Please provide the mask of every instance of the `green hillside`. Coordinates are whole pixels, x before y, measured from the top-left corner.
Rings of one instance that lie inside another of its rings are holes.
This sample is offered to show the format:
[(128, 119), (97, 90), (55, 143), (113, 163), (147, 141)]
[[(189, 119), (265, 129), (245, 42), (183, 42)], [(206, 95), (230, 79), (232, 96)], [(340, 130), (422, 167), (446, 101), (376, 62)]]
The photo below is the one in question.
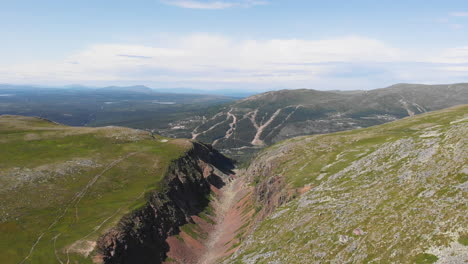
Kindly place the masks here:
[(118, 221), (123, 215), (144, 204), (145, 193), (156, 189), (170, 162), (185, 153), (191, 145), (189, 141), (168, 139), (151, 135), (147, 132), (117, 127), (91, 128), (68, 127), (37, 118), (13, 116), (0, 116), (0, 263), (91, 263), (90, 254), (94, 248), (96, 239)]
[(260, 222), (238, 252), (225, 263), (432, 263), (439, 259), (443, 263), (462, 263), (468, 261), (467, 237), (468, 233), (468, 220), (466, 216), (468, 202), (468, 106), (464, 105), (439, 111), (427, 113), (374, 127), (324, 135), (308, 136), (286, 140), (263, 150), (251, 164), (246, 173), (255, 185), (257, 202), (266, 218)]

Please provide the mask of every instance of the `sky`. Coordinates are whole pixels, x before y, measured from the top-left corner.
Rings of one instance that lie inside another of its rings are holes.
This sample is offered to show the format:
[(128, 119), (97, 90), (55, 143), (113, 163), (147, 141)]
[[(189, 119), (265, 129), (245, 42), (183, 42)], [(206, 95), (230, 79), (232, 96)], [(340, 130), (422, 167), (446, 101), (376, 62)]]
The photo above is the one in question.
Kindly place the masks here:
[(468, 1), (462, 0), (217, 0), (0, 0), (0, 83), (57, 86), (76, 84), (92, 86), (123, 85), (145, 85), (155, 88), (188, 88), (210, 90), (224, 89), (252, 91), (304, 88), (324, 90), (345, 90), (381, 88), (398, 83), (445, 83), (468, 82)]

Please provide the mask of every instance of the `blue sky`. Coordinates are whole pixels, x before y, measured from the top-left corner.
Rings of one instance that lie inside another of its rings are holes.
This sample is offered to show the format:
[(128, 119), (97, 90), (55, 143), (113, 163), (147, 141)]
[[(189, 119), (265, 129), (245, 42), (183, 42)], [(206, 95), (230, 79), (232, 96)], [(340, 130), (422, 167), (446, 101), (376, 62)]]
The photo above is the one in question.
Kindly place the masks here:
[(452, 1), (416, 0), (394, 1), (348, 0), (198, 0), (79, 0), (74, 1), (44, 0), (0, 0), (0, 83), (52, 85), (82, 84), (99, 86), (143, 84), (157, 88), (186, 87), (202, 89), (242, 89), (256, 91), (285, 88), (340, 89), (369, 89), (382, 87), (401, 82), (428, 83), (447, 83), (468, 81), (468, 4), (466, 0)]

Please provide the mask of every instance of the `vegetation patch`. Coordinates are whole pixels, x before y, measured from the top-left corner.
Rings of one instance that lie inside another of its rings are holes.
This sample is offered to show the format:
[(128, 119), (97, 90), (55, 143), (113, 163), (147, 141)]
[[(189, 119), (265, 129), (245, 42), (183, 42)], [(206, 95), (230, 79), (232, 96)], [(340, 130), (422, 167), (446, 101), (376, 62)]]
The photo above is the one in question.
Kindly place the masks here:
[(458, 242), (463, 245), (466, 246), (468, 246), (468, 234), (463, 234), (458, 238)]
[(414, 259), (414, 263), (419, 264), (431, 264), (437, 262), (438, 258), (437, 256), (431, 254), (425, 253), (420, 253), (422, 254), (418, 254)]

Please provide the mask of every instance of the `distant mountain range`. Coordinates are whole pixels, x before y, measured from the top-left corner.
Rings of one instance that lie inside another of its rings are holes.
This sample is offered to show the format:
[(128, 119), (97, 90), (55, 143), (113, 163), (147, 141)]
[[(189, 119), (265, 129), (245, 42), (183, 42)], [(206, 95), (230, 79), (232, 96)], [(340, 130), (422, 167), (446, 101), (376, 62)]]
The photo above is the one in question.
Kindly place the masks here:
[(142, 85), (124, 86), (112, 86), (100, 87), (86, 86), (78, 84), (67, 85), (63, 86), (53, 86), (31, 85), (20, 85), (4, 84), (0, 84), (0, 90), (7, 89), (22, 89), (20, 90), (29, 89), (63, 89), (86, 90), (99, 90), (104, 91), (125, 92), (148, 93), (154, 93), (187, 94), (210, 95), (214, 95), (231, 97), (242, 98), (250, 96), (256, 94), (256, 92), (251, 92), (243, 90), (221, 89), (214, 89), (209, 90), (177, 87), (178, 88), (151, 88), (147, 86)]

